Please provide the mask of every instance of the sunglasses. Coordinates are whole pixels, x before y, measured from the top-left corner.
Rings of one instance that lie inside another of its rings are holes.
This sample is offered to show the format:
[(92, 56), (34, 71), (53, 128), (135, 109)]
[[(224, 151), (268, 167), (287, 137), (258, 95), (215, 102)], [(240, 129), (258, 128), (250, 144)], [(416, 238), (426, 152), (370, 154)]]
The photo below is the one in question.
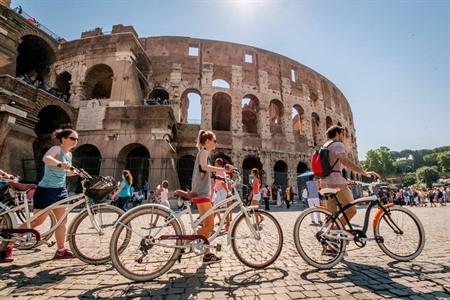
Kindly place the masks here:
[(80, 139), (73, 137), (67, 137), (73, 141), (77, 141)]

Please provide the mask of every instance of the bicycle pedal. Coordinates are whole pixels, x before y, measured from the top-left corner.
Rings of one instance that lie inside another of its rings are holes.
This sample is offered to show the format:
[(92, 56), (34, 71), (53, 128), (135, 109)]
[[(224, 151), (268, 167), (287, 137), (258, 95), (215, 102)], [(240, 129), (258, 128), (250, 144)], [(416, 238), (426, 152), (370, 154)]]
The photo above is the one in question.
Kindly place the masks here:
[(222, 248), (221, 244), (217, 244), (215, 247), (216, 251), (220, 252)]
[(46, 242), (46, 243), (49, 248), (54, 246), (56, 243), (55, 241), (50, 241), (52, 242)]

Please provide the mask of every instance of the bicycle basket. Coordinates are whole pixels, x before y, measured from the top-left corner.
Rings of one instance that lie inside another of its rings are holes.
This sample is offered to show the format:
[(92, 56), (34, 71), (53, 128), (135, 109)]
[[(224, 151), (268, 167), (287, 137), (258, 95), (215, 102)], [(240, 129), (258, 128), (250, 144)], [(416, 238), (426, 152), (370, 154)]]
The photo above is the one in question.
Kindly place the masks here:
[(97, 202), (102, 202), (106, 200), (109, 194), (113, 192), (117, 184), (114, 178), (109, 176), (105, 177), (101, 176), (95, 176), (91, 179), (86, 181), (85, 186), (86, 190), (85, 195), (93, 199)]

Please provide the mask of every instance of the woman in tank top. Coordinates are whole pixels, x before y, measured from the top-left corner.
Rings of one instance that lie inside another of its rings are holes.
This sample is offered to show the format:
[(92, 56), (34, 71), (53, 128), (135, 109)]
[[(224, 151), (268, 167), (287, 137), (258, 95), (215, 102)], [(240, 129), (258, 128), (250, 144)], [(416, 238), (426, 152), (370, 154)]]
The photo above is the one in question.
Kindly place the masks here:
[[(226, 165), (224, 168), (212, 166), (210, 162), (209, 155), (216, 147), (217, 143), (215, 134), (210, 131), (200, 130), (198, 135), (197, 146), (199, 150), (197, 154), (194, 166), (192, 181), (192, 192), (198, 196), (192, 199), (194, 205), (197, 205), (200, 216), (204, 215), (212, 206), (211, 202), (213, 190), (211, 184), (211, 173), (224, 172), (228, 172), (234, 168), (230, 165)], [(203, 227), (198, 230), (197, 234), (202, 235), (209, 238), (214, 227), (214, 215), (210, 215), (203, 223)], [(222, 260), (208, 250), (206, 250), (203, 260), (203, 264), (209, 264), (219, 262)]]
[[(70, 129), (56, 130), (54, 136), (60, 143), (60, 145), (51, 147), (44, 155), (43, 159), (44, 165), (44, 175), (39, 183), (33, 197), (34, 214), (37, 214), (40, 210), (44, 209), (53, 204), (68, 197), (68, 193), (66, 187), (66, 176), (75, 176), (69, 170), (72, 163), (72, 155), (70, 151), (75, 148), (78, 142), (78, 133), (74, 130)], [(66, 227), (67, 217), (58, 227), (55, 231), (57, 250), (53, 259), (69, 259), (74, 257), (70, 250), (65, 247)], [(31, 227), (34, 228), (42, 224), (47, 218), (49, 211), (36, 218), (31, 224)], [(59, 207), (52, 210), (58, 222), (65, 213), (65, 207)], [(7, 258), (12, 259), (12, 249), (14, 245), (10, 244), (7, 250)], [(27, 224), (23, 224), (18, 228), (25, 228)]]

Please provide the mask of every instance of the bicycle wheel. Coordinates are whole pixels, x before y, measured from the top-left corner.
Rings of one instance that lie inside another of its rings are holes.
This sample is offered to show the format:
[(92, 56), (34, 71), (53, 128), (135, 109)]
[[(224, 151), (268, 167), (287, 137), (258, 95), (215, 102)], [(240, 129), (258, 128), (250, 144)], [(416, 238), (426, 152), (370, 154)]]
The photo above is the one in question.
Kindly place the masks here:
[(415, 214), (406, 208), (395, 206), (390, 208), (389, 208), (387, 212), (382, 212), (381, 216), (378, 219), (374, 228), (374, 233), (375, 237), (382, 237), (377, 242), (382, 251), (390, 257), (399, 261), (408, 261), (417, 257), (423, 250), (425, 243), (425, 232), (422, 224)]
[(87, 210), (85, 210), (78, 214), (70, 225), (68, 232), (68, 237), (69, 245), (75, 256), (82, 261), (86, 263), (95, 265), (100, 264), (104, 264), (110, 260), (109, 249), (109, 242), (115, 225), (117, 221), (124, 213), (120, 208), (106, 204), (96, 205), (91, 207), (93, 219), (102, 230), (102, 234), (98, 232), (92, 223)]
[[(179, 236), (183, 234), (180, 224), (173, 217), (169, 212), (158, 208), (151, 204), (147, 204), (128, 211), (117, 225), (111, 237), (110, 248), (112, 263), (115, 268), (120, 274), (129, 279), (135, 281), (150, 281), (166, 273), (173, 265), (179, 257), (181, 253), (181, 249), (174, 247), (183, 245), (182, 240), (159, 240), (162, 235), (174, 235)], [(121, 241), (127, 238), (125, 232), (131, 232), (130, 241), (122, 252), (118, 250)]]
[[(32, 229), (36, 230), (40, 233), (44, 233), (49, 231), (57, 222), (56, 217), (52, 211), (50, 211), (45, 221), (40, 225)], [(41, 245), (43, 244), (37, 242), (34, 235), (26, 234), (22, 236), (27, 239), (20, 243), (17, 247), (17, 249), (22, 250), (29, 250)], [(18, 211), (17, 214), (20, 220), (24, 223), (26, 219), (26, 217), (23, 211)], [(41, 236), (41, 240), (47, 241), (53, 236), (51, 234)]]
[[(7, 214), (2, 214), (4, 215), (0, 216), (0, 230), (3, 229), (10, 229), (13, 227), (13, 223), (10, 216)], [(0, 234), (0, 260), (4, 259), (6, 255), (6, 249), (9, 242), (7, 241), (2, 241), (2, 237)], [(0, 208), (0, 212), (2, 212), (5, 210), (1, 209)]]
[[(256, 269), (264, 268), (272, 264), (279, 256), (281, 252), (283, 244), (283, 232), (277, 220), (268, 212), (257, 209), (248, 212), (250, 217), (248, 223), (244, 213), (238, 216), (231, 230), (231, 245), (234, 253), (239, 260), (246, 266)], [(256, 237), (252, 229), (254, 229), (258, 237)], [(256, 221), (259, 217), (261, 221)]]
[(293, 232), (295, 245), (300, 256), (310, 265), (320, 269), (330, 269), (341, 261), (345, 252), (346, 244), (343, 240), (338, 239), (338, 230), (344, 230), (343, 226), (339, 220), (331, 221), (331, 211), (316, 207), (305, 210), (298, 218), (295, 223)]

